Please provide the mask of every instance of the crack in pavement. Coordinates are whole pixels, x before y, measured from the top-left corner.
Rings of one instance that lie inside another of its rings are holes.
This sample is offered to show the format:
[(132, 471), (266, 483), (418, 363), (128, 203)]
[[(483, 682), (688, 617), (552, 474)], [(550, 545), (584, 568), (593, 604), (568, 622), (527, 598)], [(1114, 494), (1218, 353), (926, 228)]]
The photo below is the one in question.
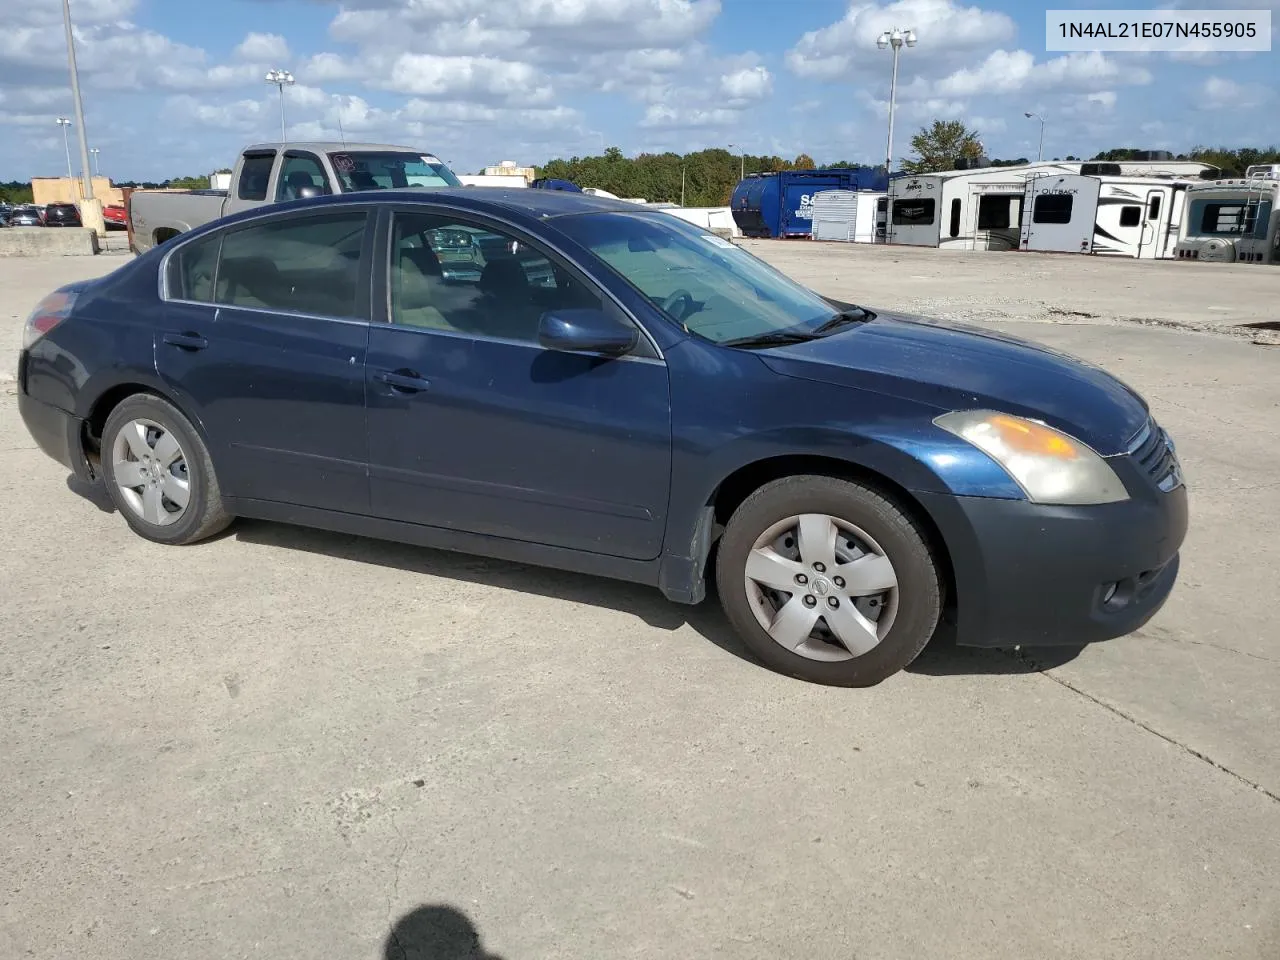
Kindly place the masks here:
[(1040, 675), (1106, 710), (1114, 715), (1176, 747), (1196, 758), (1259, 792), (1274, 802), (1280, 803), (1280, 796), (1260, 783), (1247, 778), (1215, 760), (1211, 757), (1168, 735), (1111, 704), (1085, 691), (1068, 681), (1049, 672), (1045, 669), (1038, 669)]
[(390, 821), (394, 831), (401, 841), (401, 848), (393, 864), (393, 882), (392, 889), (387, 898), (387, 922), (389, 930), (388, 938), (398, 952), (398, 956), (407, 960), (408, 956), (406, 948), (400, 941), (396, 932), (396, 926), (393, 916), (394, 903), (398, 898), (401, 868), (404, 857), (407, 852), (408, 842), (400, 829), (393, 811), (390, 816)]

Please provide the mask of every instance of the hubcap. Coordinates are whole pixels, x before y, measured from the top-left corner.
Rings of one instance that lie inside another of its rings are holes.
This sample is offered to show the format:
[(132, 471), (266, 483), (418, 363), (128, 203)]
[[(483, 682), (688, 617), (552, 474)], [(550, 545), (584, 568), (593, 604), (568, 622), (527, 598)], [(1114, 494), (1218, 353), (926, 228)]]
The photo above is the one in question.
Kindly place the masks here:
[(854, 524), (823, 514), (803, 514), (774, 523), (759, 536), (746, 560), (745, 583), (748, 600), (758, 623), (779, 645), (806, 658), (824, 661), (849, 660), (869, 652), (881, 642), (891, 628), (898, 608), (898, 582), (892, 563), (875, 540)]
[(190, 489), (187, 462), (176, 437), (164, 427), (151, 420), (137, 419), (129, 422), (117, 433), (111, 453), (113, 475), (122, 500), (136, 516), (151, 524), (166, 526), (176, 522), (184, 515), (190, 499)]

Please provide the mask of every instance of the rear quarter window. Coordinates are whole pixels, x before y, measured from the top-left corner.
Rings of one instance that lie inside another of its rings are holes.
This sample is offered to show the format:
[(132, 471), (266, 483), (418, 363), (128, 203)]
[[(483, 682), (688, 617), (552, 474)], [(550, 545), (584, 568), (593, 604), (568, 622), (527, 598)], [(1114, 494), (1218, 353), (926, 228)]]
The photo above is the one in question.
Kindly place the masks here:
[(274, 163), (275, 153), (255, 154), (244, 157), (238, 185), (237, 197), (242, 200), (255, 201), (266, 201), (271, 173)]
[(217, 234), (182, 245), (169, 258), (166, 277), (166, 297), (170, 299), (210, 303), (214, 298), (214, 280), (222, 234)]

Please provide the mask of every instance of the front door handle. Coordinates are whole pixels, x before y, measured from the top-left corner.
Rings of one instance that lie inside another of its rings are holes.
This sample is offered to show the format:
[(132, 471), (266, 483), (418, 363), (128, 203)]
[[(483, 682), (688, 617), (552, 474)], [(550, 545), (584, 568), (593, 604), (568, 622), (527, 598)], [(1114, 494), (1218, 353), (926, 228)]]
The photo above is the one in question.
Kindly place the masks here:
[(388, 385), (397, 390), (407, 392), (420, 392), (428, 389), (430, 385), (429, 381), (411, 370), (399, 370), (395, 371), (381, 371), (375, 376), (379, 381)]
[(184, 333), (165, 333), (162, 338), (164, 343), (178, 347), (185, 350), (192, 351), (202, 350), (208, 347), (207, 339), (195, 333), (186, 332)]

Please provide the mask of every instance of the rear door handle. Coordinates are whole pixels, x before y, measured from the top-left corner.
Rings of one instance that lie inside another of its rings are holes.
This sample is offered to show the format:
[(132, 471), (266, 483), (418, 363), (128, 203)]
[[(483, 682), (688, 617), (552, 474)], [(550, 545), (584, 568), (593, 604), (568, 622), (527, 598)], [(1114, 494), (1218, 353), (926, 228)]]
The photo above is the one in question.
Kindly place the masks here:
[(376, 374), (376, 379), (390, 386), (394, 389), (407, 392), (418, 392), (426, 390), (430, 387), (430, 382), (413, 371), (409, 370), (399, 370), (397, 371), (382, 371)]
[(163, 342), (189, 351), (197, 351), (207, 348), (208, 342), (206, 338), (193, 333), (165, 333), (162, 338)]

